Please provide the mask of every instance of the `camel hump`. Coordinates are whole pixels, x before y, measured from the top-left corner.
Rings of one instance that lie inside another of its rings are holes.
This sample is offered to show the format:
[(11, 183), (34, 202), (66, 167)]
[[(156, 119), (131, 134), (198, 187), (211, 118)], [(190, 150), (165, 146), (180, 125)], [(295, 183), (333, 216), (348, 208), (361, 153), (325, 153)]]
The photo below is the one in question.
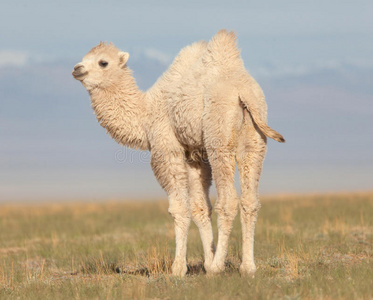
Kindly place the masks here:
[(240, 60), (240, 51), (237, 47), (237, 38), (236, 34), (232, 31), (228, 31), (223, 29), (218, 31), (216, 35), (208, 42), (206, 56), (205, 54), (204, 61), (207, 63), (213, 63), (220, 64), (228, 62), (231, 62), (235, 60)]
[(232, 45), (236, 46), (237, 36), (235, 32), (231, 31), (227, 31), (226, 29), (221, 29), (223, 30), (219, 30), (216, 35), (212, 38), (212, 41), (215, 41), (219, 43), (223, 43), (227, 45), (231, 44)]

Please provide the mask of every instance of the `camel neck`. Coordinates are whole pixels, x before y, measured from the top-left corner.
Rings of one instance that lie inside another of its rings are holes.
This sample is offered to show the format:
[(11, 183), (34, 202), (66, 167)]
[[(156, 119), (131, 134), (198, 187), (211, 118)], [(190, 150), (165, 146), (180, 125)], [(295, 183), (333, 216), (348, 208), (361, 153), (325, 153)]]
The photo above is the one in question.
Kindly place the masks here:
[(145, 122), (147, 119), (146, 102), (145, 93), (139, 90), (133, 77), (130, 70), (126, 68), (121, 75), (116, 78), (115, 82), (105, 89), (99, 88), (90, 91), (92, 106), (95, 112), (98, 121), (117, 142), (127, 147), (145, 150), (149, 149), (145, 126)]

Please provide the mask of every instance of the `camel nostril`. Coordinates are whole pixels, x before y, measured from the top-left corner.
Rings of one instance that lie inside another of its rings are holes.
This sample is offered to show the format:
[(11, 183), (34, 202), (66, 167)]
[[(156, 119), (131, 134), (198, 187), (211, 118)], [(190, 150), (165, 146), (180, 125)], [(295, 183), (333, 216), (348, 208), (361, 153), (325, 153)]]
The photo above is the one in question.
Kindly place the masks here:
[(78, 64), (74, 66), (74, 71), (76, 71), (84, 67), (82, 66), (84, 65)]
[(80, 64), (75, 65), (72, 73), (73, 77), (78, 80), (83, 80), (87, 74), (88, 73), (83, 65), (79, 63)]

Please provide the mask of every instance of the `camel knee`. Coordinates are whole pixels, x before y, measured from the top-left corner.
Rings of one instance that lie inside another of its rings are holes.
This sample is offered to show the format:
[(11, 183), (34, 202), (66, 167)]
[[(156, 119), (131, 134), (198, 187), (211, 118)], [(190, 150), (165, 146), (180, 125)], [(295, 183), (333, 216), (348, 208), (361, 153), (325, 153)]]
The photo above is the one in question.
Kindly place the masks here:
[(220, 219), (224, 220), (229, 223), (232, 223), (237, 214), (238, 208), (236, 199), (229, 201), (222, 201), (216, 205), (215, 210), (216, 213)]
[(179, 208), (171, 207), (168, 209), (168, 213), (175, 219), (190, 219), (190, 211), (186, 208)]
[(175, 221), (175, 222), (182, 223), (187, 223), (189, 222), (191, 217), (189, 208), (186, 204), (176, 203), (174, 204), (170, 204), (168, 211), (169, 213)]
[(260, 211), (261, 205), (256, 196), (254, 199), (248, 200), (242, 199), (240, 205), (241, 215), (244, 219), (251, 218), (257, 218), (258, 213), (259, 209)]
[(192, 202), (191, 207), (191, 215), (193, 220), (197, 225), (201, 224), (202, 225), (208, 223), (212, 222), (211, 221), (212, 208), (210, 203), (202, 202)]

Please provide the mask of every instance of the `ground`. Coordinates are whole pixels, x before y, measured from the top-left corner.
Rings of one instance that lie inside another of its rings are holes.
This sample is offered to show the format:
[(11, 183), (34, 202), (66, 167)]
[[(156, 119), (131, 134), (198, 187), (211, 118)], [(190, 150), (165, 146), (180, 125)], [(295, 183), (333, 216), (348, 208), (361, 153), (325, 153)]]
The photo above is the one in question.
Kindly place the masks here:
[(125, 201), (94, 203), (57, 203), (24, 205), (16, 204), (0, 204), (0, 299), (7, 299), (318, 299), (368, 299), (372, 297), (373, 263), (373, 193), (264, 197), (257, 224), (255, 239), (255, 254), (258, 270), (255, 278), (241, 278), (238, 269), (241, 252), (241, 237), (239, 217), (235, 222), (231, 238), (225, 274), (207, 278), (202, 266), (203, 251), (197, 227), (192, 224), (188, 242), (188, 275), (182, 279), (170, 276), (174, 249), (174, 230), (172, 218), (167, 214), (167, 201), (147, 202), (131, 202)]

